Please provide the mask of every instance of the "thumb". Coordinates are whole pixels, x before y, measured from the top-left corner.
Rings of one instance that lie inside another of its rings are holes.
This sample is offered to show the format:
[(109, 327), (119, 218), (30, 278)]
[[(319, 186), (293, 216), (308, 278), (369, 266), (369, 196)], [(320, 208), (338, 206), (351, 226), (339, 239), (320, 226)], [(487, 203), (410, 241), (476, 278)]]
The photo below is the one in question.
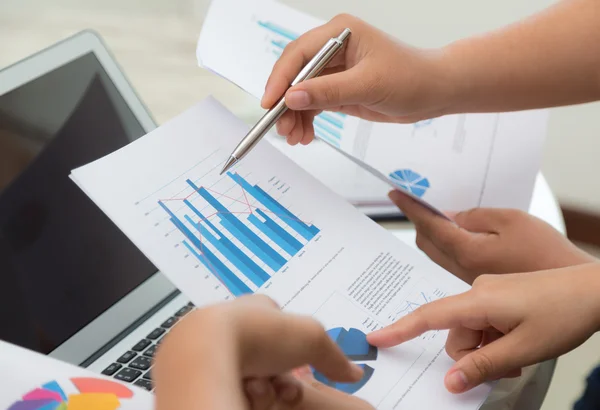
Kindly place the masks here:
[(521, 329), (515, 329), (514, 331), (483, 347), (475, 349), (470, 353), (461, 358), (446, 375), (445, 380), (446, 388), (452, 393), (460, 393), (465, 392), (487, 381), (495, 380), (536, 361), (534, 357), (523, 347), (528, 345)]
[(363, 76), (359, 74), (358, 68), (353, 68), (337, 73), (318, 77), (304, 81), (289, 90), (285, 96), (286, 104), (290, 110), (329, 109), (345, 105), (353, 105), (365, 102), (369, 88), (364, 86)]
[(476, 208), (462, 212), (460, 212), (454, 216), (453, 220), (458, 226), (470, 232), (479, 233), (498, 233), (500, 229), (506, 222), (508, 218), (505, 210), (499, 209), (477, 208)]

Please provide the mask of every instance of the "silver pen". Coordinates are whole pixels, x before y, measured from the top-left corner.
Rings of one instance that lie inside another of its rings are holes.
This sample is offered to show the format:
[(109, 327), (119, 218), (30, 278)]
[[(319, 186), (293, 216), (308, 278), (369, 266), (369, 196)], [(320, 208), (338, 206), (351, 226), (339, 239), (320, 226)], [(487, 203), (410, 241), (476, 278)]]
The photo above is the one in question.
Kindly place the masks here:
[[(220, 176), (242, 159), (267, 133), (277, 122), (288, 109), (285, 103), (285, 93), (270, 110), (268, 110), (264, 115), (248, 133), (236, 147), (233, 151), (220, 173)], [(350, 29), (346, 28), (337, 38), (331, 38), (300, 72), (296, 78), (292, 81), (290, 88), (305, 80), (313, 78), (319, 75), (340, 50), (351, 33)]]

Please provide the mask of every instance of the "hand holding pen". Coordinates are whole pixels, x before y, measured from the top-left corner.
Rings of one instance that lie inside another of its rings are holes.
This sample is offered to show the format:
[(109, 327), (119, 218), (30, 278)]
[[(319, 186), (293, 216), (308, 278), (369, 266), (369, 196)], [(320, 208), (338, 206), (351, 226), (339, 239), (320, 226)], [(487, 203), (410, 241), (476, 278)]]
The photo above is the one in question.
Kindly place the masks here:
[[(225, 164), (220, 174), (222, 174), (228, 170), (248, 153), (277, 122), (288, 109), (286, 102), (285, 96), (281, 96), (271, 109), (265, 114), (249, 132), (234, 150)], [(351, 33), (350, 29), (345, 28), (338, 37), (330, 39), (303, 68), (291, 83), (291, 88), (301, 82), (318, 76), (342, 48), (345, 42)]]

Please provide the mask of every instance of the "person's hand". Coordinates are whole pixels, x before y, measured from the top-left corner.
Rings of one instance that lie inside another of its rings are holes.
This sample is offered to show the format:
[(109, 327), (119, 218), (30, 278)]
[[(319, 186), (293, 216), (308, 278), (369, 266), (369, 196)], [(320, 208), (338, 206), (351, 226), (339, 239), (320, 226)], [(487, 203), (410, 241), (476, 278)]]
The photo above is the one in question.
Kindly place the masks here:
[(471, 285), (478, 275), (488, 273), (508, 273), (534, 271), (571, 266), (596, 261), (596, 259), (576, 247), (565, 237), (545, 222), (522, 211), (507, 209), (492, 209), (478, 208), (452, 215), (453, 223), (435, 214), (399, 191), (391, 191), (390, 198), (415, 225), (417, 233), (416, 245), (436, 263)]
[(596, 263), (554, 270), (517, 274), (480, 276), (469, 291), (424, 305), (390, 326), (368, 335), (369, 343), (382, 348), (389, 347), (405, 342), (429, 330), (451, 329), (446, 344), (446, 352), (458, 362), (446, 373), (445, 384), (449, 392), (458, 393), (467, 391), (483, 382), (517, 374), (523, 367), (557, 357), (577, 347), (600, 328), (600, 265)]
[(233, 410), (250, 408), (254, 410), (297, 408), (315, 400), (326, 408), (329, 395), (318, 395), (291, 378), (289, 371), (308, 364), (330, 379), (343, 382), (358, 381), (362, 376), (362, 370), (348, 360), (320, 324), (311, 318), (283, 313), (271, 299), (256, 295), (196, 310), (175, 327), (158, 350), (153, 373), (157, 395), (157, 409), (184, 408), (196, 407)]
[[(288, 45), (274, 67), (267, 84), (261, 104), (264, 108), (270, 108), (285, 92), (286, 104), (290, 109), (277, 124), (278, 133), (287, 137), (289, 143), (294, 145), (298, 143), (308, 144), (314, 137), (313, 119), (321, 110), (336, 111), (373, 121), (388, 122), (412, 122), (442, 115), (449, 104), (452, 82), (447, 80), (448, 69), (441, 63), (442, 51), (415, 49), (403, 44), (383, 32), (352, 16), (340, 14), (326, 24), (306, 33)], [(353, 30), (345, 46), (319, 77), (305, 81), (286, 91), (297, 74), (330, 38), (338, 36), (346, 28)]]
[(284, 381), (288, 386), (294, 383), (301, 383), (302, 393), (302, 399), (290, 400), (282, 395), (278, 395), (275, 388), (267, 386), (269, 384), (263, 384), (262, 392), (259, 396), (252, 391), (247, 392), (250, 403), (250, 410), (313, 410), (317, 409), (338, 410), (375, 410), (371, 405), (360, 399), (325, 385), (317, 381), (314, 377), (310, 368), (306, 366), (293, 371), (293, 381), (289, 380)]

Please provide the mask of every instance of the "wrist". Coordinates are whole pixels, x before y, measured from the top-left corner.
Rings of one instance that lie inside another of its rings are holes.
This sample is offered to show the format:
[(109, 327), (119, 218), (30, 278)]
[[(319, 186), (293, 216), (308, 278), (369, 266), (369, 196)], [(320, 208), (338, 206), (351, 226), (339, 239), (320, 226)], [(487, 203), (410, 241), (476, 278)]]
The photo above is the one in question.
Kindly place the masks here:
[[(236, 408), (240, 399), (235, 393), (239, 378), (238, 350), (232, 328), (227, 324), (226, 315), (221, 315), (220, 305), (194, 311), (173, 328), (158, 350), (153, 373), (153, 377), (165, 403), (165, 396), (177, 403), (186, 405), (172, 407), (184, 408), (200, 398), (205, 408)], [(223, 401), (227, 402), (232, 406), (222, 407)]]
[(450, 48), (444, 47), (437, 49), (422, 49), (417, 51), (421, 62), (416, 69), (421, 73), (417, 77), (417, 85), (415, 91), (415, 106), (417, 111), (420, 111), (420, 116), (429, 118), (456, 113), (460, 111), (459, 104), (464, 97), (465, 91), (464, 85), (461, 81), (461, 76), (457, 71), (459, 66), (454, 62), (455, 58), (452, 54)]
[(468, 57), (463, 50), (463, 42), (466, 40), (460, 40), (442, 47), (439, 51), (437, 66), (440, 72), (439, 76), (445, 80), (444, 90), (446, 101), (446, 108), (444, 114), (455, 114), (470, 111), (468, 108), (471, 104), (470, 102), (474, 80), (473, 74), (468, 72)]

